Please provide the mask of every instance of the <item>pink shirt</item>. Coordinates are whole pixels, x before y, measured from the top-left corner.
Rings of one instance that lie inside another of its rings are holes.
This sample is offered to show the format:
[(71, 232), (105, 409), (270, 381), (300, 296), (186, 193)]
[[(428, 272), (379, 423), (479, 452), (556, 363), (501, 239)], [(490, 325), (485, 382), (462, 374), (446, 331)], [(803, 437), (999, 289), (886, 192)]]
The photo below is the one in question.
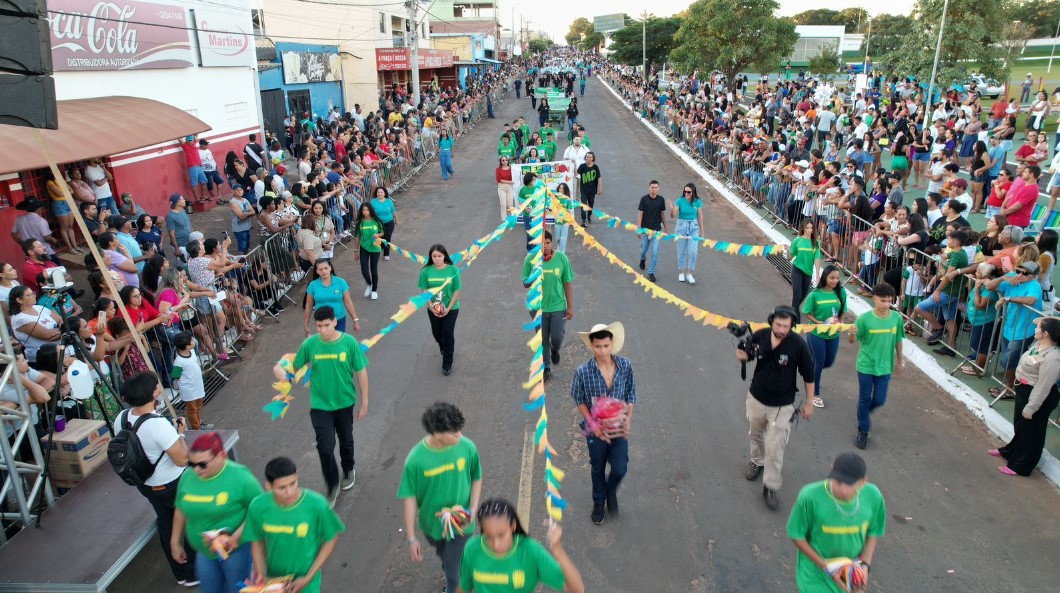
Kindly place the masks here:
[(1032, 213), (1038, 198), (1039, 192), (1038, 186), (1034, 184), (1024, 184), (1017, 188), (1015, 181), (1012, 187), (1009, 191), (1006, 198), (1004, 207), (1007, 208), (1011, 207), (1018, 203), (1024, 204), (1021, 209), (1007, 216), (1009, 224), (1025, 228), (1030, 225)]

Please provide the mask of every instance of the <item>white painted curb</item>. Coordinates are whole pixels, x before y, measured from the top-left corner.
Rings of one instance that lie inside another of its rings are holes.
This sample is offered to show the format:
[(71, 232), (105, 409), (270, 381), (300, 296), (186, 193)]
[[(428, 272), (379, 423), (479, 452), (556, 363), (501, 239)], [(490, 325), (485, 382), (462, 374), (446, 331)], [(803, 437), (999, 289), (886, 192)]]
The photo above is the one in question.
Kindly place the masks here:
[[(903, 340), (903, 355), (914, 365), (957, 401), (961, 403), (975, 416), (984, 422), (987, 429), (998, 438), (1006, 442), (1011, 439), (1014, 432), (1012, 423), (993, 408), (969, 386), (952, 376), (932, 357), (911, 340)], [(681, 159), (718, 193), (724, 197), (773, 241), (778, 244), (789, 245), (790, 241), (787, 235), (775, 229), (762, 216), (719, 181), (702, 165), (682, 150), (647, 120), (634, 113), (635, 117), (670, 150)], [(1060, 461), (1047, 450), (1043, 454), (1038, 468), (1053, 485), (1060, 486)], [(872, 308), (867, 302), (848, 291), (848, 309), (858, 315), (868, 312)], [(627, 108), (632, 107), (600, 76), (599, 81)]]

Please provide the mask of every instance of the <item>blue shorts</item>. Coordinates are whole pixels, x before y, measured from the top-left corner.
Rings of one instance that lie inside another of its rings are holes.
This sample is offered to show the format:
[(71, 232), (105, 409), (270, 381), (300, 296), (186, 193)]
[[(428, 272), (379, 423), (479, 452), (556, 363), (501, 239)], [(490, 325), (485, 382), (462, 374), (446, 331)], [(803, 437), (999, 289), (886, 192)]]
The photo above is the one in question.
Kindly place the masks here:
[(919, 153), (913, 152), (913, 161), (920, 162), (929, 162), (931, 158), (930, 153)]
[(193, 166), (187, 168), (191, 186), (194, 187), (207, 184), (207, 178), (201, 166)]
[(947, 320), (954, 320), (959, 306), (960, 301), (957, 297), (942, 293), (938, 301), (934, 300), (933, 296), (929, 295), (922, 300), (916, 307), (926, 312), (931, 312), (941, 316)]
[(73, 214), (68, 202), (64, 199), (60, 200), (53, 200), (51, 203), (51, 207), (53, 215), (58, 216), (64, 216)]
[(1033, 336), (1025, 339), (1018, 339), (1010, 341), (1004, 338), (1001, 341), (1001, 349), (1002, 353), (1000, 362), (1005, 370), (1015, 370), (1024, 351), (1034, 340)]
[(839, 218), (832, 218), (828, 223), (828, 231), (832, 234), (840, 236), (844, 235), (845, 231), (845, 221)]

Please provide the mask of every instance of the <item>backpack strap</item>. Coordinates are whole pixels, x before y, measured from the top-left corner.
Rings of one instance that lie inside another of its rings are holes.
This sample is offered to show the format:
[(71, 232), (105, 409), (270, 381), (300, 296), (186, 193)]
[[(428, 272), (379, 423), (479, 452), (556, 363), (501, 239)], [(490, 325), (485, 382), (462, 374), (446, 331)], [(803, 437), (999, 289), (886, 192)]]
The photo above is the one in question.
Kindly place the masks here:
[[(139, 417), (135, 423), (130, 427), (132, 432), (135, 434), (141, 425), (147, 420), (154, 418), (163, 418), (155, 413), (149, 413)], [(166, 454), (164, 450), (159, 457), (151, 464), (152, 474), (162, 459)], [(128, 424), (128, 415), (131, 413), (130, 410), (125, 410), (126, 415), (124, 420), (125, 424)]]

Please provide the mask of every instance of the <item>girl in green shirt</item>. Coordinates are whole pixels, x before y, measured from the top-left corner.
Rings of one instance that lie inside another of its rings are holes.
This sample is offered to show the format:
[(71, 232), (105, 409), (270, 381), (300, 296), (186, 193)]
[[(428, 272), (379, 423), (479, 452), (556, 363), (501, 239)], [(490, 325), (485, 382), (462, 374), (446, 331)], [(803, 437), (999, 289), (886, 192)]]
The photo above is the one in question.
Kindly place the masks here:
[(516, 146), (511, 143), (511, 137), (505, 134), (502, 138), (501, 143), (498, 147), (498, 157), (507, 157), (513, 161), (516, 159)]
[(376, 239), (381, 239), (384, 235), (384, 227), (379, 221), (370, 202), (366, 202), (361, 205), (355, 225), (354, 253), (359, 255), (362, 275), (367, 284), (364, 294), (365, 298), (378, 299), (378, 287), (379, 283), (378, 264), (381, 252), (381, 247), (375, 243)]
[[(840, 268), (836, 265), (827, 265), (822, 272), (818, 287), (805, 298), (801, 310), (807, 323), (829, 324), (841, 322), (845, 310), (846, 292), (842, 285)], [(815, 391), (812, 402), (815, 407), (824, 408), (824, 403), (820, 395), (821, 378), (824, 369), (832, 366), (836, 358), (840, 342), (838, 332), (830, 335), (822, 331), (817, 330), (807, 335), (807, 342), (813, 354), (815, 362)]]
[[(440, 244), (430, 246), (429, 253), (430, 263), (422, 268), (419, 279), (418, 287), (425, 291), (445, 285), (436, 295), (428, 307), (429, 319), (433, 337), (438, 344), (442, 355), (442, 373), (447, 376), (451, 374), (455, 344), (455, 327), (459, 309), (459, 294), (462, 288), (459, 269), (453, 264), (445, 247)], [(445, 284), (451, 277), (453, 280)]]
[(485, 501), (479, 506), (477, 517), (481, 533), (470, 538), (465, 546), (460, 568), (459, 593), (512, 593), (535, 590), (539, 581), (554, 590), (570, 593), (584, 593), (585, 588), (579, 572), (561, 545), (562, 530), (559, 524), (551, 523), (548, 533), (551, 554), (539, 543), (528, 536), (519, 519), (513, 506), (506, 500), (497, 498)]
[(820, 244), (817, 238), (815, 225), (813, 219), (805, 219), (801, 226), (800, 235), (793, 240), (789, 248), (792, 265), (791, 279), (792, 291), (792, 308), (799, 311), (806, 296), (809, 292), (815, 267), (821, 256)]

